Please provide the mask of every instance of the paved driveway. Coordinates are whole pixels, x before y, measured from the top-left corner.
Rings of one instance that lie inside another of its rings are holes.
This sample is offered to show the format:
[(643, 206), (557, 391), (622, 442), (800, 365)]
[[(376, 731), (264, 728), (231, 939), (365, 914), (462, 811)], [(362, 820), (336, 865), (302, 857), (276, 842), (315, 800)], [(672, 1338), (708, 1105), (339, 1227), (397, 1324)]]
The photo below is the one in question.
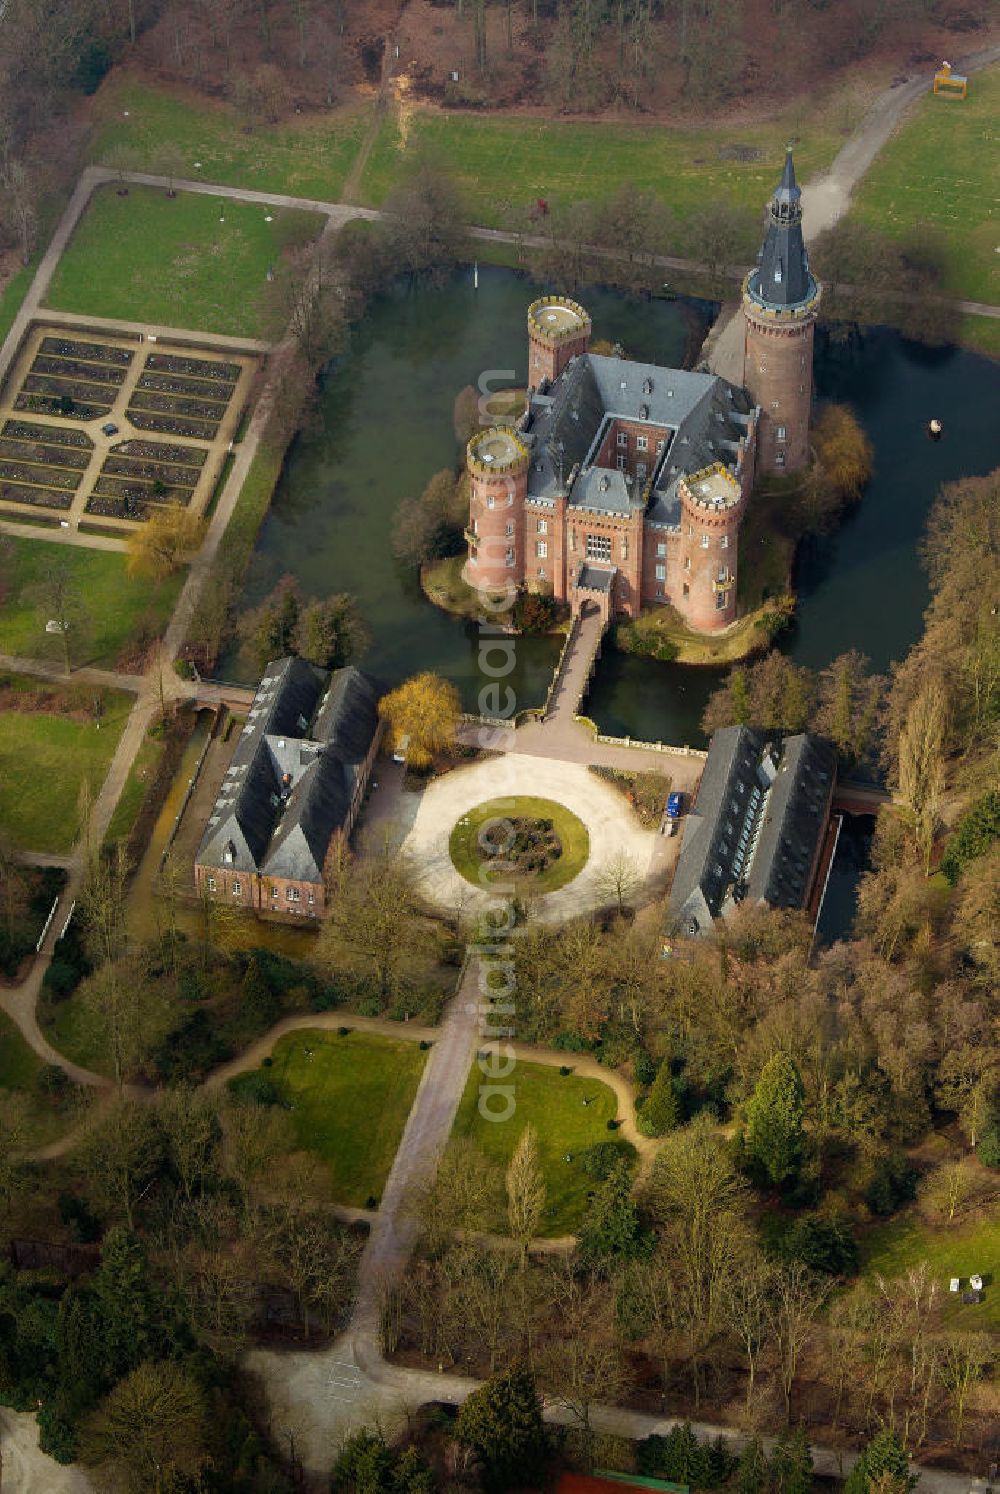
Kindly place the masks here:
[(403, 849), (413, 861), (422, 892), (428, 901), (447, 911), (469, 911), (495, 903), (495, 895), (475, 888), (455, 871), (448, 850), (450, 834), (458, 818), (486, 800), (524, 794), (551, 799), (571, 810), (585, 824), (590, 837), (590, 859), (578, 876), (565, 887), (538, 898), (536, 916), (543, 922), (558, 923), (613, 901), (613, 894), (601, 886), (601, 872), (622, 852), (630, 856), (644, 882), (654, 876), (653, 854), (659, 837), (641, 827), (622, 796), (579, 764), (550, 761), (513, 752), (450, 772), (427, 786)]

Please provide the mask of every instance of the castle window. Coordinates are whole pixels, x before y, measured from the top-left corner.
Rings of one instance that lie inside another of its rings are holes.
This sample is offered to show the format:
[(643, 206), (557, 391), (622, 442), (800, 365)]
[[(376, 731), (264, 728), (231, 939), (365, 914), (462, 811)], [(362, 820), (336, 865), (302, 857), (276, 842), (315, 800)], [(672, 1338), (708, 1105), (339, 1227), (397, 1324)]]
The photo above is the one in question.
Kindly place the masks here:
[(666, 576), (666, 567), (662, 564), (657, 564), (655, 568), (655, 579), (659, 581), (664, 581)]
[(513, 506), (515, 497), (514, 489), (509, 489), (507, 495), (507, 507)]
[(206, 884), (208, 891), (213, 892), (216, 890), (217, 883), (215, 877), (211, 876), (206, 876)]
[(646, 451), (648, 447), (648, 440), (646, 436), (642, 435), (636, 437), (637, 450)]
[(656, 595), (657, 599), (663, 599), (664, 595), (664, 591), (662, 587), (658, 587), (656, 590)]
[(636, 466), (636, 480), (641, 483), (645, 480), (647, 473), (647, 464), (644, 462), (639, 462)]
[(314, 905), (316, 900), (315, 898), (315, 894), (313, 891), (309, 891), (308, 896), (308, 902), (310, 905)]
[(766, 361), (762, 360), (759, 365), (759, 369), (761, 373), (765, 373), (767, 370), (767, 366)]
[(495, 500), (493, 494), (488, 494), (486, 500), (486, 505), (488, 509), (493, 509), (495, 505)]
[(776, 433), (778, 440), (785, 440), (786, 436), (786, 427), (783, 425), (778, 425)]
[(685, 582), (682, 587), (682, 593), (684, 597), (688, 597), (690, 593), (690, 589), (689, 584)]
[(241, 896), (241, 882), (237, 879), (233, 881), (231, 888), (231, 892), (233, 896), (237, 897)]
[(624, 431), (619, 431), (617, 434), (617, 443), (618, 447), (623, 447), (627, 448), (628, 444), (628, 434)]
[(728, 606), (729, 600), (729, 591), (716, 592), (716, 610), (723, 610)]
[(618, 470), (622, 471), (626, 470), (627, 464), (627, 457), (624, 455), (618, 455), (616, 460)]
[(505, 535), (509, 538), (514, 536), (514, 524), (509, 522), (505, 526)]
[(544, 580), (546, 576), (545, 568), (540, 566), (537, 572), (538, 577), (540, 580)]
[(270, 897), (276, 900), (279, 894), (277, 886), (272, 886), (270, 889)]
[(547, 558), (547, 541), (538, 541), (536, 545), (536, 554), (538, 558)]
[(656, 556), (661, 557), (666, 556), (667, 550), (666, 544), (663, 542), (658, 542), (656, 546)]
[(656, 451), (658, 455), (663, 452), (666, 444), (665, 439), (661, 438), (656, 442)]
[(785, 452), (778, 450), (775, 455), (775, 465), (780, 467), (785, 465)]
[(777, 410), (780, 406), (779, 401), (775, 400), (771, 402), (771, 408)]
[(537, 532), (540, 534), (547, 534), (547, 520), (543, 518), (540, 518), (537, 523)]
[(586, 555), (588, 559), (610, 561), (611, 557), (611, 536), (588, 534), (586, 538)]
[(691, 561), (690, 556), (685, 557), (684, 567), (685, 571), (690, 572), (691, 568)]
[(298, 903), (301, 899), (301, 895), (300, 891), (297, 887), (289, 886), (286, 890), (286, 900), (291, 903)]
[(700, 538), (700, 543), (702, 548), (707, 549), (710, 543), (710, 537), (707, 533), (703, 533)]
[(621, 548), (620, 552), (622, 561), (628, 559), (628, 539), (627, 535), (623, 535), (621, 541)]
[(718, 580), (721, 582), (725, 582), (729, 579), (727, 566), (721, 566), (718, 570)]
[(513, 568), (515, 563), (514, 549), (512, 547), (507, 549), (506, 554), (506, 559), (505, 563), (508, 568)]
[(729, 538), (728, 534), (723, 534), (720, 539), (720, 548), (724, 549), (728, 548), (729, 542)]

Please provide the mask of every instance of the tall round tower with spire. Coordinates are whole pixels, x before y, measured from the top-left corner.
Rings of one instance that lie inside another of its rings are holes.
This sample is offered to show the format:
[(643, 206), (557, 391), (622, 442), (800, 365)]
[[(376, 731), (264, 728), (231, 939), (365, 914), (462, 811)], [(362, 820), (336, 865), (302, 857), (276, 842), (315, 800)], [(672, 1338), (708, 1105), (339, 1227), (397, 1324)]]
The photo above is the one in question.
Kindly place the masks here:
[(809, 459), (808, 437), (812, 396), (814, 327), (822, 289), (811, 274), (802, 234), (801, 192), (796, 182), (791, 147), (788, 148), (782, 178), (770, 202), (768, 229), (756, 266), (744, 280), (742, 304), (745, 323), (744, 385), (762, 411), (758, 430), (757, 469), (763, 471), (795, 471), (806, 467)]

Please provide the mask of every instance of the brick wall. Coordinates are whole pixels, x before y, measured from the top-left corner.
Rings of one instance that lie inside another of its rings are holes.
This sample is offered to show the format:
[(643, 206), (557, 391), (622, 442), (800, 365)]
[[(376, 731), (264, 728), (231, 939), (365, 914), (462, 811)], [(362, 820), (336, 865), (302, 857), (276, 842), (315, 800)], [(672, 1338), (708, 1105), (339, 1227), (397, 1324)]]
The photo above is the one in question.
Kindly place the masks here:
[(809, 463), (809, 429), (812, 403), (814, 315), (811, 311), (800, 317), (788, 314), (779, 318), (758, 314), (744, 301), (745, 328), (744, 383), (761, 411), (757, 447), (757, 470), (763, 472), (802, 470)]

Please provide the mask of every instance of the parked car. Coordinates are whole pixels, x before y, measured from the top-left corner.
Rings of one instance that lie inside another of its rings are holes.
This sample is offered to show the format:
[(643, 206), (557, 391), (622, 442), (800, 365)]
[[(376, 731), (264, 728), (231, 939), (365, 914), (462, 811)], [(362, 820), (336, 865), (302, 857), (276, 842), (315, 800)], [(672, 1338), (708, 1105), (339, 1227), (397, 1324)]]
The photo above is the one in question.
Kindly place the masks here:
[(669, 794), (661, 826), (661, 831), (671, 836), (676, 834), (683, 806), (683, 794), (679, 792), (673, 792)]

